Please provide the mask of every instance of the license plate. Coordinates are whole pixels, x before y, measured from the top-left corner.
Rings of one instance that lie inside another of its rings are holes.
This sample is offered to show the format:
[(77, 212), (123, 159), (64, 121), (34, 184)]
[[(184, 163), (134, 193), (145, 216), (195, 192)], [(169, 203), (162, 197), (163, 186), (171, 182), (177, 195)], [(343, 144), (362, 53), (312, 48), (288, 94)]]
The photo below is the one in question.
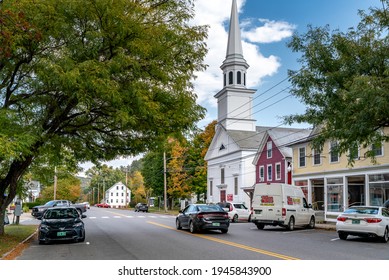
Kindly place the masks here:
[(57, 236), (60, 237), (66, 236), (66, 232), (57, 232)]
[(212, 226), (220, 226), (220, 223), (212, 223)]
[(352, 220), (352, 224), (360, 224), (360, 220)]

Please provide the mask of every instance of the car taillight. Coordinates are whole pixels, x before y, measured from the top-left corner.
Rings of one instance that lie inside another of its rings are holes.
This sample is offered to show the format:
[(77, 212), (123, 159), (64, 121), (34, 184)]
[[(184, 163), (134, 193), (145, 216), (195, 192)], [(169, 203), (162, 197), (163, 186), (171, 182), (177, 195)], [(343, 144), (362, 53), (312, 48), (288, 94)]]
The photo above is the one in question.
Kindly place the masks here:
[(337, 221), (345, 222), (348, 218), (343, 216), (341, 216), (337, 218)]
[(253, 213), (253, 207), (251, 207), (250, 212), (252, 215)]
[(282, 216), (286, 216), (286, 208), (282, 208)]
[(378, 223), (382, 221), (382, 219), (378, 218), (365, 218), (364, 220), (368, 223)]
[(231, 204), (229, 207), (229, 211), (233, 211), (233, 208)]
[(230, 218), (229, 217), (227, 213), (226, 213), (222, 215), (224, 216), (223, 217), (226, 219)]

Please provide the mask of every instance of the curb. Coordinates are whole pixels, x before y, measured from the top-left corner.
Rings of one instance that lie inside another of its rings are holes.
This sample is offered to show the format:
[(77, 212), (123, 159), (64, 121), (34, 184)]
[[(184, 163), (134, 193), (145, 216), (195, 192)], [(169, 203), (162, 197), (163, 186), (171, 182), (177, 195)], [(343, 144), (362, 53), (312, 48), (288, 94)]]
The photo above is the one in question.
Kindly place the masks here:
[(2, 260), (4, 259), (15, 251), (19, 248), (24, 244), (34, 237), (37, 234), (38, 230), (37, 228), (37, 230), (25, 239), (18, 244), (17, 246), (13, 248), (8, 252), (2, 255), (0, 259)]

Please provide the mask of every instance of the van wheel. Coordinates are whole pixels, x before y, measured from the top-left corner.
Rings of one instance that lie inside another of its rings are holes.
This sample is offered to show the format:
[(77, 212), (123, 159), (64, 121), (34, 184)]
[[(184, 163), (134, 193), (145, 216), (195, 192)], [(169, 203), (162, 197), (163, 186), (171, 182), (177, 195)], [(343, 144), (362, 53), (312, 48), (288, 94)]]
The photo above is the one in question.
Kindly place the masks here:
[(233, 223), (237, 223), (238, 221), (238, 216), (236, 213), (233, 217), (232, 221)]
[(307, 228), (312, 229), (315, 227), (315, 218), (313, 215), (310, 219), (310, 221), (307, 227)]
[(293, 216), (291, 216), (288, 224), (288, 229), (291, 231), (293, 231), (295, 226), (295, 221)]
[(256, 224), (256, 225), (259, 230), (263, 230), (265, 225), (263, 224)]

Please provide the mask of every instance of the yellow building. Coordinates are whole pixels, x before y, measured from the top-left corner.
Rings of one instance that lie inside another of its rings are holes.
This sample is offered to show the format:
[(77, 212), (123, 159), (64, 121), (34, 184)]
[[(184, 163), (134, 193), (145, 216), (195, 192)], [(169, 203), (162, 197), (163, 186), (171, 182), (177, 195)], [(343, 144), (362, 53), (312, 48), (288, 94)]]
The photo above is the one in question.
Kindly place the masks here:
[[(332, 151), (336, 142), (328, 141), (323, 147), (322, 151), (316, 151), (310, 147), (310, 137), (305, 140), (291, 145), (293, 152), (292, 175), (294, 184), (302, 187), (307, 198), (319, 215), (322, 214), (325, 221), (336, 221), (336, 217), (346, 208), (353, 205), (382, 205), (389, 197), (389, 143), (386, 142), (379, 146), (372, 146), (367, 149), (355, 146), (349, 151), (348, 155), (340, 155)], [(368, 150), (374, 151), (376, 162), (364, 156)], [(353, 166), (348, 165), (348, 156), (354, 156), (355, 161)], [(389, 134), (388, 128), (383, 133)]]

